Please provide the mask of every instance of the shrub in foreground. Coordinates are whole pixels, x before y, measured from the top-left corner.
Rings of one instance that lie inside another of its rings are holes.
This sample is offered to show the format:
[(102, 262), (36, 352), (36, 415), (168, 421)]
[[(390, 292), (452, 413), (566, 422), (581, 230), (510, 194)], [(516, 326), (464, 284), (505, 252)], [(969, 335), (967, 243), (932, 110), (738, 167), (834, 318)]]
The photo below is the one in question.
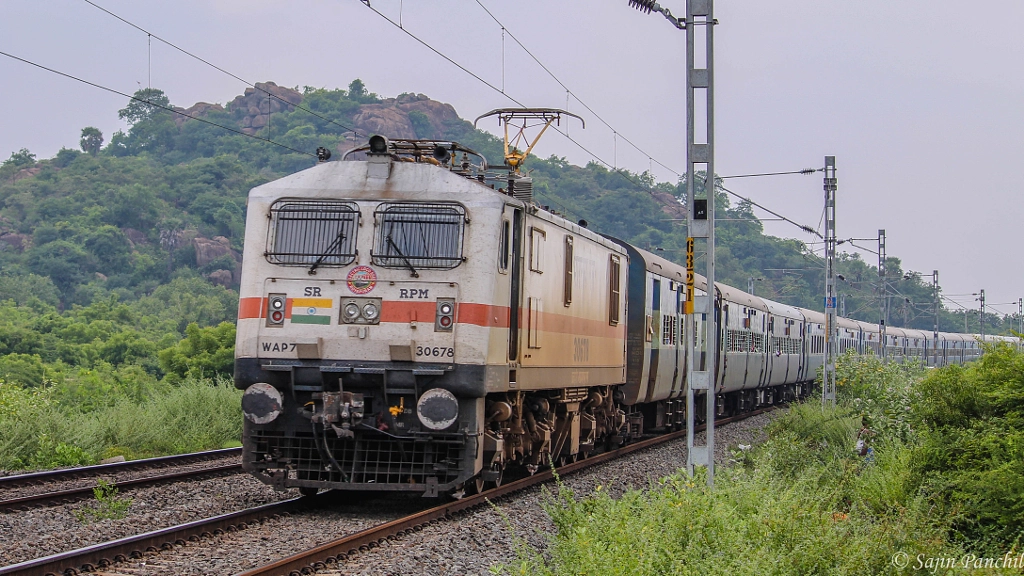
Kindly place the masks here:
[(90, 464), (104, 458), (119, 455), (134, 458), (155, 456), (218, 448), (240, 441), (242, 416), (240, 405), (241, 393), (226, 380), (216, 380), (187, 378), (179, 385), (157, 387), (141, 400), (122, 394), (108, 404), (85, 412), (62, 401), (62, 391), (55, 387), (26, 389), (13, 385), (0, 383), (0, 469), (42, 468)]

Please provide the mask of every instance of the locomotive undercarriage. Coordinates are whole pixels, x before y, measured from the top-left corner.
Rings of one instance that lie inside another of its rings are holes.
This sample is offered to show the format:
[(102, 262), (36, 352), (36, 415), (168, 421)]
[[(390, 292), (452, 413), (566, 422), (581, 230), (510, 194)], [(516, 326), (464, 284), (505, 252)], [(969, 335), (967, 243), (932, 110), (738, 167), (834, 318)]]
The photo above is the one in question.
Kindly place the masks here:
[(614, 400), (614, 391), (611, 386), (598, 387), (582, 387), (530, 392), (511, 391), (507, 393), (489, 395), (487, 399), (486, 424), (484, 439), (484, 471), (481, 480), (500, 481), (501, 471), (510, 465), (522, 465), (528, 474), (552, 463), (573, 462), (600, 447), (622, 444), (632, 433), (639, 434), (640, 429), (632, 430), (627, 425), (629, 419)]
[[(452, 409), (450, 425), (430, 430), (418, 402), (429, 391), (446, 384), (457, 389), (459, 380), (478, 376), (471, 367), (456, 366), (424, 376), (405, 370), (365, 367), (338, 374), (304, 363), (268, 370), (262, 365), (259, 376), (272, 382), (254, 385), (279, 396), (280, 413), (264, 423), (253, 417), (252, 392), (247, 392), (246, 417), (243, 439), (243, 467), (277, 489), (298, 488), (305, 493), (327, 489), (419, 492), (426, 496), (471, 492), (502, 483), (506, 470), (518, 475), (587, 457), (590, 453), (612, 448), (649, 433), (683, 430), (686, 424), (685, 399), (676, 399), (636, 406), (623, 406), (615, 399), (618, 391), (614, 386), (580, 387), (538, 391), (512, 391), (476, 397), (450, 397), (458, 405)], [(719, 395), (717, 416), (728, 416), (804, 397), (810, 392), (810, 384), (787, 385)], [(702, 408), (695, 415), (698, 423), (704, 422)], [(420, 366), (419, 373), (431, 370)]]

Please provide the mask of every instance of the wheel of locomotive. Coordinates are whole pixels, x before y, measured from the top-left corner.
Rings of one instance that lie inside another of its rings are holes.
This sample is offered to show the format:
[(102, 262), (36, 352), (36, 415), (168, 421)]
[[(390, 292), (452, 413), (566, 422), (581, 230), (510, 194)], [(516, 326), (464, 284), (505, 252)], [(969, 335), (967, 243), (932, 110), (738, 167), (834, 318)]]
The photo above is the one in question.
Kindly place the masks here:
[(563, 455), (558, 458), (558, 466), (560, 467), (568, 464), (575, 463), (578, 459), (578, 454), (574, 454), (572, 455)]
[(485, 483), (482, 477), (483, 476), (479, 474), (474, 476), (471, 480), (467, 482), (467, 493), (472, 494), (479, 494), (485, 490)]
[(300, 487), (299, 490), (300, 494), (305, 497), (311, 497), (317, 495), (319, 491), (319, 489), (315, 487)]
[(490, 489), (500, 487), (503, 482), (503, 477), (505, 469), (504, 466), (495, 466), (493, 471), (497, 472), (495, 479), (486, 482), (485, 485), (486, 489)]

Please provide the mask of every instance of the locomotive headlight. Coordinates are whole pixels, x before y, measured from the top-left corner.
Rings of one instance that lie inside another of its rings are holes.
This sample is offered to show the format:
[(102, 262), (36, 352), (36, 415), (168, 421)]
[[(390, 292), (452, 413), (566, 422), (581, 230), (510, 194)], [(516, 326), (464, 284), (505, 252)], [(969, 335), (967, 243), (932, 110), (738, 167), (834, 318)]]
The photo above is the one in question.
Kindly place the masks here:
[(344, 313), (346, 318), (349, 322), (356, 320), (359, 316), (360, 311), (358, 306), (354, 303), (350, 303), (344, 307)]
[(362, 309), (363, 316), (367, 319), (372, 321), (379, 315), (379, 311), (376, 305), (372, 303), (367, 303), (369, 304), (364, 305)]

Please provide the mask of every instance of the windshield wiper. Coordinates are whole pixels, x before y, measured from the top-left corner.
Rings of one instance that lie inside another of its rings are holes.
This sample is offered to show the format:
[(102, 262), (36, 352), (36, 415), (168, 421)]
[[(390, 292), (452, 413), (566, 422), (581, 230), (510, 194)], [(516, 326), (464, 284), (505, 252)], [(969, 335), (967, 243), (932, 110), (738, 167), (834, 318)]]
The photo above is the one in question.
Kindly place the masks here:
[(309, 269), (308, 274), (315, 275), (317, 267), (329, 256), (331, 255), (332, 250), (336, 249), (344, 241), (345, 237), (344, 232), (340, 232), (336, 238), (325, 250), (323, 254), (319, 256)]
[(414, 267), (411, 263), (409, 259), (403, 254), (394, 241), (390, 235), (386, 236), (387, 241), (394, 250), (405, 262), (408, 267), (411, 271), (413, 277), (418, 279), (419, 275)]

